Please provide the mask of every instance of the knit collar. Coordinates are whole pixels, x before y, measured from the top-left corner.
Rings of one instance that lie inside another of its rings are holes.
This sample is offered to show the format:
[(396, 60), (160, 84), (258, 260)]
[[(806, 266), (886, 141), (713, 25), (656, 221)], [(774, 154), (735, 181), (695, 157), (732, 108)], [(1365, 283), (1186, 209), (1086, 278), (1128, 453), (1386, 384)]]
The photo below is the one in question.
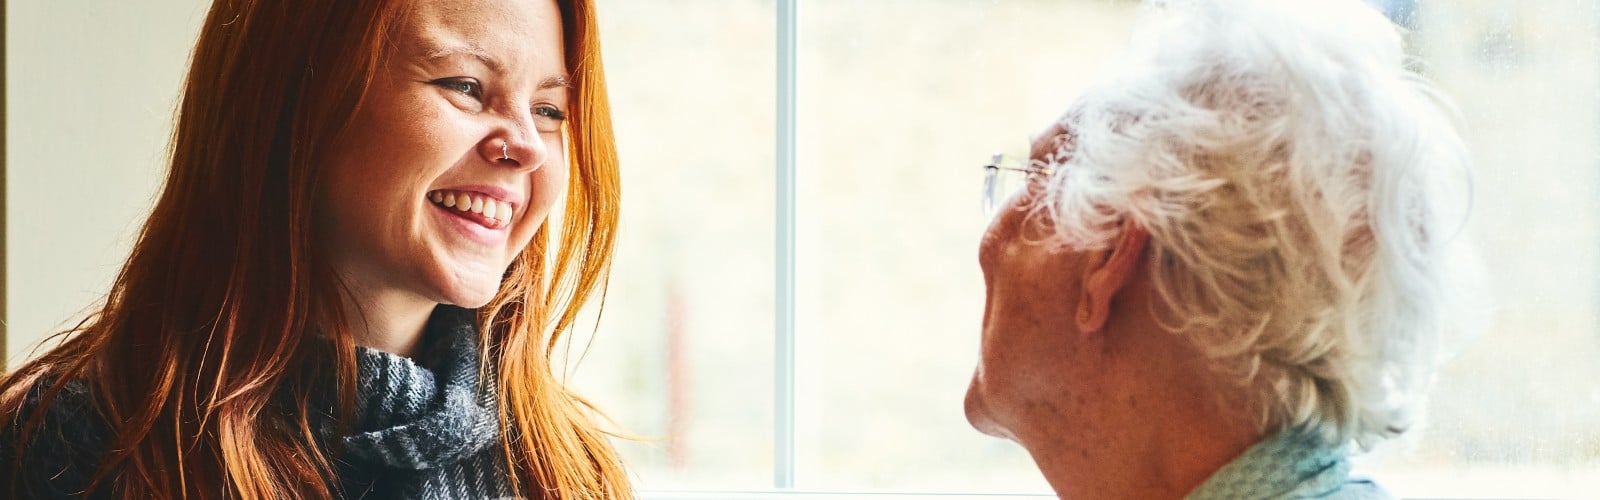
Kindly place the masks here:
[(1328, 444), (1313, 432), (1287, 430), (1260, 442), (1218, 470), (1199, 487), (1186, 496), (1187, 500), (1292, 498), (1388, 498), (1387, 493), (1370, 480), (1351, 477), (1351, 465), (1342, 449)]
[(403, 469), (428, 469), (453, 464), (497, 442), (499, 437), (498, 411), (493, 379), (479, 383), (480, 341), (474, 311), (448, 305), (439, 305), (429, 319), (424, 334), (425, 350), (416, 360), (362, 346), (357, 347), (358, 376), (356, 389), (354, 433), (340, 437), (352, 458)]

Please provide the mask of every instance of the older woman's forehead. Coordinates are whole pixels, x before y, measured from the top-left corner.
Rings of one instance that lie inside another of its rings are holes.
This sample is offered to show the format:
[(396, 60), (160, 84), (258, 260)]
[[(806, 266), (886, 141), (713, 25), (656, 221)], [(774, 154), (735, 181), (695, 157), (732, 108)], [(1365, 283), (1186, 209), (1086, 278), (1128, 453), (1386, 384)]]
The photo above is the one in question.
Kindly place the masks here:
[(1030, 158), (1036, 160), (1046, 160), (1048, 156), (1057, 150), (1058, 138), (1067, 132), (1062, 123), (1058, 121), (1053, 123), (1038, 133), (1031, 139)]
[(1074, 121), (1081, 116), (1084, 106), (1081, 101), (1072, 106), (1068, 111), (1034, 136), (1031, 142), (1030, 159), (1051, 163), (1056, 163), (1066, 160), (1060, 156), (1071, 151), (1076, 140), (1076, 131), (1072, 129)]

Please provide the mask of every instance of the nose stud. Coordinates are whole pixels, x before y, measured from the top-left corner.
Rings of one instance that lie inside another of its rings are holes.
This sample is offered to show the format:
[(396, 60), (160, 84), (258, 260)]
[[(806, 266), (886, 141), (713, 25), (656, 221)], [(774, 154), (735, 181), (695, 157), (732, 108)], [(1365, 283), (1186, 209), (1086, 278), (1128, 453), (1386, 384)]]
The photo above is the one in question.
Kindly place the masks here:
[(499, 160), (510, 160), (509, 153), (508, 154), (509, 147), (509, 143), (503, 140), (502, 145), (502, 156)]

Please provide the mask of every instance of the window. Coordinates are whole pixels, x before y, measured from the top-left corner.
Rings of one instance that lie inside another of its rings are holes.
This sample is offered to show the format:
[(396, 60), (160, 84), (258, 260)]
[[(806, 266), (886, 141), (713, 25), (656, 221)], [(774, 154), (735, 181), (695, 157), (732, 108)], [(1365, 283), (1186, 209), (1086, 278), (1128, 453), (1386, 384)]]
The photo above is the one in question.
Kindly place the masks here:
[[(605, 315), (575, 383), (630, 430), (657, 440), (619, 443), (646, 490), (1047, 494), (1049, 489), (1021, 447), (971, 431), (961, 413), (961, 398), (974, 365), (983, 296), (974, 250), (986, 220), (978, 208), (979, 164), (990, 152), (1024, 150), (1028, 137), (1061, 112), (1125, 43), (1138, 1), (981, 1), (839, 0), (654, 2), (631, 0), (606, 5), (604, 30), (626, 181), (624, 229)], [(1357, 463), (1401, 496), (1594, 496), (1600, 471), (1600, 357), (1600, 153), (1600, 95), (1595, 2), (1389, 2), (1374, 2), (1413, 30), (1407, 37), (1428, 75), (1456, 100), (1477, 163), (1472, 235), (1489, 266), (1498, 310), (1488, 331), (1441, 372), (1427, 427), (1414, 435), (1414, 452), (1397, 445)], [(660, 498), (743, 498), (753, 494), (657, 493)], [(793, 347), (774, 354), (775, 338), (792, 331)], [(787, 97), (797, 99), (793, 118), (774, 111)], [(790, 54), (780, 36), (791, 25), (798, 35)], [(778, 206), (787, 195), (794, 205), (792, 219)], [(792, 431), (792, 449), (773, 443)], [(775, 364), (793, 359), (792, 378)], [(781, 271), (788, 256), (795, 260), (792, 276)], [(793, 307), (793, 324), (782, 322), (785, 307)]]

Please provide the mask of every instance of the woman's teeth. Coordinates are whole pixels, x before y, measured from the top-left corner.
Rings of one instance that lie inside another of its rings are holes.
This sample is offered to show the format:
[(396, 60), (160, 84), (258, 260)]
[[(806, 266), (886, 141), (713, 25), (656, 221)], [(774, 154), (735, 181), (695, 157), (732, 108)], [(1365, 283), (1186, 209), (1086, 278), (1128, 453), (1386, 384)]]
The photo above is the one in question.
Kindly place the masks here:
[(513, 212), (511, 205), (507, 202), (498, 200), (478, 193), (473, 193), (443, 190), (437, 190), (428, 193), (428, 197), (434, 204), (462, 212), (470, 212), (479, 214), (488, 219), (498, 222), (508, 221), (512, 218)]

